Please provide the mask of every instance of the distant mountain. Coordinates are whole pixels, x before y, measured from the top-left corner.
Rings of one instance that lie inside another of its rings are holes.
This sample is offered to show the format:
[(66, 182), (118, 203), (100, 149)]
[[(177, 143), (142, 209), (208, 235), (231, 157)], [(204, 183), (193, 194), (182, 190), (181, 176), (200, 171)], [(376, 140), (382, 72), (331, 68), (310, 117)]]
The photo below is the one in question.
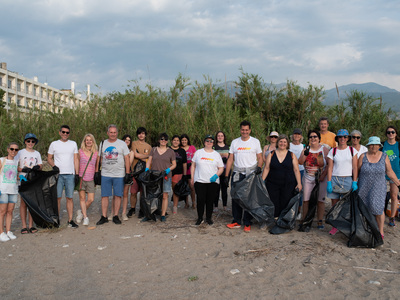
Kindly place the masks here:
[[(376, 83), (370, 82), (369, 83), (357, 84), (351, 84), (340, 86), (338, 87), (340, 99), (341, 101), (347, 98), (347, 96), (352, 90), (356, 90), (364, 92), (368, 95), (378, 99), (381, 97), (384, 104), (386, 108), (392, 108), (395, 112), (400, 112), (400, 92), (394, 89), (389, 88)], [(338, 96), (336, 88), (331, 88), (333, 89), (325, 90), (325, 96), (323, 100), (323, 104), (329, 106), (334, 105), (338, 103)], [(226, 81), (228, 82), (218, 83), (214, 86), (221, 88), (226, 89), (227, 93), (232, 97), (234, 97), (236, 92), (239, 92), (239, 89), (236, 85), (234, 81)], [(272, 85), (279, 89), (285, 87), (287, 83), (271, 84), (265, 84), (265, 87)], [(186, 95), (190, 92), (191, 88), (187, 88), (184, 92), (184, 95)]]

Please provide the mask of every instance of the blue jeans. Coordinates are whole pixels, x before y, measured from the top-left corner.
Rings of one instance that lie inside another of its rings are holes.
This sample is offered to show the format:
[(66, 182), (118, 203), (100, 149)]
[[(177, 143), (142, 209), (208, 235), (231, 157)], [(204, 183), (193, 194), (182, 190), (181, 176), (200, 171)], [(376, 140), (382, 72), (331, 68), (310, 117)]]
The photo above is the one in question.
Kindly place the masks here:
[(65, 197), (68, 198), (73, 198), (74, 189), (75, 183), (75, 175), (73, 174), (59, 174), (58, 180), (57, 183), (57, 198), (61, 198), (64, 187), (65, 187)]
[[(242, 224), (242, 219), (245, 226), (250, 226), (252, 217), (247, 211), (243, 211), (242, 207), (234, 200), (236, 199), (232, 199), (232, 211), (233, 219), (232, 223), (235, 223)], [(231, 184), (232, 190), (236, 184), (246, 178), (247, 177), (243, 174), (239, 174), (239, 180), (233, 183), (233, 179), (236, 172), (233, 172), (231, 179)]]

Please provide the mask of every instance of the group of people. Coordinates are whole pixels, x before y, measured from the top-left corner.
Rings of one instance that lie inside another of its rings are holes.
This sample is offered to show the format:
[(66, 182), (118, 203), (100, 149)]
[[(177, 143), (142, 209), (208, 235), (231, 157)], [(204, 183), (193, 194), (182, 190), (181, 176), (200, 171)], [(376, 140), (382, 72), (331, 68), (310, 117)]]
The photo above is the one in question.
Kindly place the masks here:
[[(240, 137), (233, 140), (229, 147), (224, 132), (218, 131), (215, 136), (208, 134), (203, 139), (204, 147), (197, 150), (191, 143), (188, 135), (174, 135), (168, 148), (169, 137), (165, 132), (159, 135), (157, 147), (152, 147), (145, 141), (147, 133), (145, 128), (139, 127), (136, 132), (137, 138), (134, 142), (130, 135), (123, 136), (122, 140), (118, 139), (117, 125), (109, 125), (107, 131), (108, 138), (97, 144), (93, 134), (85, 134), (79, 150), (76, 142), (69, 140), (70, 126), (62, 125), (59, 131), (60, 139), (51, 143), (48, 150), (47, 161), (53, 169), (59, 172), (57, 184), (58, 212), (64, 189), (68, 216), (68, 227), (77, 228), (83, 220), (83, 225), (89, 225), (88, 210), (94, 200), (95, 186), (101, 184), (101, 217), (96, 224), (101, 225), (110, 221), (116, 224), (121, 224), (119, 213), (122, 203), (122, 219), (127, 220), (135, 214), (138, 194), (143, 191), (140, 181), (132, 177), (131, 173), (139, 162), (145, 164), (145, 173), (151, 170), (163, 172), (160, 220), (165, 223), (168, 205), (168, 194), (172, 192), (172, 214), (177, 214), (180, 197), (172, 191), (179, 182), (188, 181), (192, 208), (197, 208), (198, 217), (195, 225), (203, 223), (213, 224), (212, 215), (218, 208), (219, 198), (221, 194), (223, 209), (227, 210), (228, 186), (233, 187), (252, 173), (263, 177), (269, 196), (275, 207), (274, 216), (278, 217), (296, 193), (302, 193), (298, 218), (300, 222), (307, 214), (311, 191), (318, 181), (319, 187), (317, 210), (317, 228), (323, 229), (324, 203), (326, 197), (330, 198), (333, 206), (345, 194), (352, 190), (358, 190), (358, 194), (376, 218), (382, 237), (385, 217), (386, 180), (390, 181), (391, 213), (388, 226), (395, 226), (395, 217), (397, 213), (397, 199), (400, 174), (400, 148), (397, 138), (397, 130), (391, 126), (386, 129), (387, 140), (382, 146), (379, 137), (370, 137), (366, 147), (360, 144), (361, 132), (354, 129), (350, 135), (346, 129), (341, 129), (335, 134), (328, 130), (329, 122), (327, 118), (320, 118), (318, 130), (310, 130), (307, 135), (308, 141), (304, 144), (302, 130), (295, 128), (290, 138), (273, 130), (267, 138), (269, 142), (262, 150), (260, 141), (251, 136), (251, 123), (247, 121), (240, 122)], [(41, 154), (33, 148), (39, 141), (35, 134), (29, 133), (24, 138), (25, 148), (20, 151), (17, 143), (10, 143), (7, 148), (7, 156), (0, 159), (0, 241), (6, 241), (17, 238), (11, 231), (11, 225), (13, 210), (18, 198), (18, 178), (32, 170), (42, 170)], [(244, 232), (251, 232), (252, 216), (239, 205), (237, 199), (232, 199), (232, 222), (226, 226), (232, 229), (244, 226)], [(37, 232), (25, 203), (21, 200), (20, 211), (22, 225), (21, 234)], [(74, 189), (79, 191), (80, 208), (74, 221), (73, 197)], [(150, 220), (139, 211), (142, 222)], [(185, 199), (185, 208), (189, 208), (189, 196)], [(111, 196), (111, 215), (107, 216)], [(334, 235), (338, 230), (333, 227), (329, 234)], [(130, 191), (130, 210), (127, 204)]]

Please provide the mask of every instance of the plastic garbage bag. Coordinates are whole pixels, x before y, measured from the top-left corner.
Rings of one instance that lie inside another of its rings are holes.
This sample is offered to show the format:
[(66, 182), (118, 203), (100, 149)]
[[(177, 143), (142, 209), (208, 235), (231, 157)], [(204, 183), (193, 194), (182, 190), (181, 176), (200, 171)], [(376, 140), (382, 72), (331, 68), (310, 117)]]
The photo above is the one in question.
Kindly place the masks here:
[(186, 179), (181, 179), (175, 186), (174, 188), (174, 192), (177, 196), (182, 197), (184, 197), (183, 200), (186, 200), (186, 196), (190, 195), (191, 194), (191, 190), (187, 180)]
[(48, 172), (37, 170), (32, 170), (26, 174), (27, 181), (22, 181), (19, 187), (19, 192), (23, 200), (26, 204), (33, 219), (37, 226), (43, 228), (48, 228), (59, 227), (59, 217), (57, 195), (57, 189), (58, 171), (53, 170)]
[(133, 177), (133, 178), (137, 179), (138, 178), (140, 174), (144, 172), (146, 167), (146, 162), (139, 159), (135, 166), (131, 174)]
[(310, 195), (308, 210), (307, 214), (304, 218), (302, 223), (300, 225), (298, 231), (303, 232), (309, 232), (316, 212), (319, 194), (319, 177), (317, 174), (315, 180), (315, 185), (312, 190)]
[(359, 197), (357, 192), (351, 192), (343, 197), (328, 213), (326, 220), (327, 223), (335, 227), (349, 238), (347, 245), (350, 247), (360, 247), (373, 248), (382, 245), (383, 241), (375, 218), (368, 209), (360, 197)]
[(151, 171), (143, 172), (139, 175), (139, 179), (143, 186), (143, 193), (141, 193), (140, 204), (141, 209), (144, 214), (144, 216), (155, 221), (157, 212), (161, 211), (161, 205), (163, 194), (163, 182), (164, 172), (149, 170)]
[(269, 195), (261, 176), (254, 173), (252, 173), (245, 178), (241, 181), (234, 184), (231, 191), (232, 199), (238, 203), (241, 207), (247, 211), (259, 222), (264, 222), (269, 223), (274, 220), (274, 205), (270, 199)]
[(282, 234), (290, 231), (293, 230), (296, 224), (296, 218), (299, 207), (299, 205), (301, 194), (297, 193), (289, 202), (287, 206), (281, 213), (277, 221), (276, 220), (276, 225), (270, 230), (268, 231), (272, 234)]

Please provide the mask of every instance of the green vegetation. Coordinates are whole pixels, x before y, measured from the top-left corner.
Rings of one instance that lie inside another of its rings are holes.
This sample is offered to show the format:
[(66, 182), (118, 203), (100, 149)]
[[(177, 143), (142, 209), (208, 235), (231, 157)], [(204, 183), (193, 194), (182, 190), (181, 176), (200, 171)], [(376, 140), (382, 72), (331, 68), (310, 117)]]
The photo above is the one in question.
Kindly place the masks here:
[(93, 133), (98, 143), (105, 138), (108, 124), (117, 124), (121, 138), (126, 132), (134, 136), (138, 126), (144, 126), (148, 131), (148, 142), (154, 146), (159, 134), (166, 131), (169, 135), (187, 133), (194, 145), (201, 146), (205, 134), (214, 134), (220, 129), (226, 133), (228, 142), (239, 136), (239, 123), (245, 119), (251, 121), (253, 130), (252, 135), (260, 139), (261, 143), (265, 144), (265, 138), (270, 131), (275, 130), (289, 135), (295, 127), (302, 128), (305, 137), (307, 130), (318, 127), (318, 119), (322, 116), (327, 116), (330, 120), (330, 130), (334, 132), (343, 127), (349, 130), (358, 129), (363, 133), (362, 143), (366, 143), (369, 136), (377, 135), (384, 139), (384, 131), (393, 116), (392, 112), (380, 104), (379, 100), (358, 91), (353, 91), (338, 105), (331, 107), (324, 106), (321, 101), (324, 96), (323, 88), (309, 84), (308, 88), (303, 88), (293, 81), (288, 81), (284, 87), (280, 88), (270, 84), (266, 84), (260, 76), (243, 72), (236, 82), (239, 89), (233, 99), (223, 87), (213, 82), (211, 78), (204, 76), (204, 82), (190, 82), (189, 78), (179, 74), (169, 91), (164, 91), (151, 85), (141, 86), (139, 81), (131, 81), (124, 92), (114, 92), (104, 95), (95, 94), (85, 108), (77, 109), (64, 109), (62, 113), (56, 113), (51, 109), (47, 111), (34, 110), (29, 112), (22, 112), (14, 107), (7, 113), (0, 113), (0, 139), (1, 151), (4, 156), (7, 143), (15, 140), (22, 147), (24, 135), (29, 132), (35, 133), (39, 138), (38, 151), (46, 157), (50, 142), (59, 138), (58, 131), (61, 124), (68, 124), (71, 128), (71, 139), (76, 141), (79, 147), (85, 133)]

